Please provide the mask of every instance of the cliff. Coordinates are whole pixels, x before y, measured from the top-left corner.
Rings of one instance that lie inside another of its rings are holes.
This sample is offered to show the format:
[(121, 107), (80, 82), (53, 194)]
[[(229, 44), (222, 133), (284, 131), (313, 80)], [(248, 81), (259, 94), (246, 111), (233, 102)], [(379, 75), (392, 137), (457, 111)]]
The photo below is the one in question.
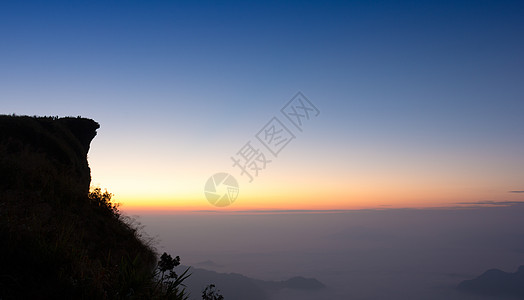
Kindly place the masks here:
[(156, 255), (151, 248), (141, 240), (137, 230), (128, 225), (111, 202), (111, 194), (89, 191), (91, 177), (87, 157), (91, 141), (96, 135), (99, 124), (92, 120), (83, 118), (63, 118), (0, 116), (0, 299), (39, 299), (62, 298), (89, 299), (122, 298), (138, 293), (141, 285), (147, 284), (155, 265)]
[(90, 171), (87, 161), (87, 155), (91, 140), (95, 137), (99, 124), (92, 120), (81, 118), (61, 118), (63, 119), (0, 116), (0, 190), (5, 193), (24, 193), (26, 197), (35, 196), (56, 197), (67, 196), (73, 199), (87, 195), (90, 183)]

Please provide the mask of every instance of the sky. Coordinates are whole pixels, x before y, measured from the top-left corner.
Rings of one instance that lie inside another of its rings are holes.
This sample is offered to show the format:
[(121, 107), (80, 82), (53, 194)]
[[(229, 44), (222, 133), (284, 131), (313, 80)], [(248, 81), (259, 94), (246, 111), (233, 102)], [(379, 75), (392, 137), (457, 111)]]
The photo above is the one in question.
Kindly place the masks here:
[[(93, 185), (109, 190), (126, 210), (209, 210), (232, 211), (259, 210), (308, 210), (452, 206), (481, 201), (524, 201), (524, 187), (524, 55), (524, 3), (517, 1), (307, 1), (221, 2), (173, 1), (1, 1), (0, 6), (0, 114), (82, 116), (96, 120), (101, 126), (88, 154)], [(216, 207), (207, 201), (203, 186), (216, 173), (228, 173), (238, 181), (238, 198), (228, 207)], [(295, 136), (275, 158), (255, 137), (275, 117)], [(299, 91), (318, 109), (298, 130), (280, 111)], [(270, 161), (251, 181), (232, 160), (248, 142)]]

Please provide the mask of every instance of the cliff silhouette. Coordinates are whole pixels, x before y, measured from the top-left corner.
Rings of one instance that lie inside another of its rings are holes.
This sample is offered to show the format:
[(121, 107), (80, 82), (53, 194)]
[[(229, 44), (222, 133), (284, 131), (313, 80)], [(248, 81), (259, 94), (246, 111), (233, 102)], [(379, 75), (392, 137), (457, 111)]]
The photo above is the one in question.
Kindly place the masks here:
[(90, 192), (90, 171), (87, 160), (87, 154), (92, 140), (96, 135), (99, 124), (92, 120), (83, 118), (30, 117), (0, 115), (0, 299), (85, 299), (144, 298), (153, 297), (151, 282), (156, 264), (156, 254), (151, 247), (141, 240), (140, 235), (119, 213), (115, 205), (111, 201), (111, 194), (103, 192), (99, 189)]
[(93, 120), (81, 118), (68, 118), (26, 117), (0, 116), (0, 151), (2, 164), (0, 166), (0, 188), (3, 193), (24, 193), (27, 197), (31, 194), (47, 197), (58, 195), (65, 196), (71, 196), (70, 202), (79, 197), (85, 197), (89, 191), (91, 177), (87, 159), (87, 154), (92, 140), (96, 135), (96, 130), (101, 126)]

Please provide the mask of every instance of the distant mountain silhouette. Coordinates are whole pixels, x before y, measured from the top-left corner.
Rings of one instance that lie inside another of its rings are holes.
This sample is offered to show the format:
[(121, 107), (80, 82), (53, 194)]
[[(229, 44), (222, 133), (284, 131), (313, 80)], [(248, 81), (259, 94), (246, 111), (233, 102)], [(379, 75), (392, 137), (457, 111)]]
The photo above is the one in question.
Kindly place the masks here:
[(306, 278), (299, 276), (283, 281), (270, 281), (254, 280), (258, 285), (266, 289), (281, 289), (283, 288), (299, 290), (317, 290), (325, 288), (325, 285), (316, 279), (312, 278)]
[(205, 260), (207, 261), (198, 262), (193, 264), (193, 266), (197, 267), (212, 268), (220, 268), (224, 266), (218, 264), (213, 261), (209, 260)]
[(323, 284), (317, 280), (312, 278), (296, 277), (283, 281), (267, 281), (255, 279), (236, 273), (220, 273), (198, 268), (191, 268), (192, 275), (185, 283), (189, 292), (192, 296), (192, 299), (196, 299), (195, 296), (200, 294), (204, 287), (211, 283), (215, 284), (227, 300), (265, 300), (270, 299), (270, 295), (281, 289), (306, 290), (319, 290), (325, 288)]
[(490, 269), (475, 279), (462, 281), (457, 288), (461, 291), (485, 295), (501, 297), (515, 297), (519, 299), (524, 299), (524, 265), (519, 267), (515, 273), (509, 273), (496, 269)]

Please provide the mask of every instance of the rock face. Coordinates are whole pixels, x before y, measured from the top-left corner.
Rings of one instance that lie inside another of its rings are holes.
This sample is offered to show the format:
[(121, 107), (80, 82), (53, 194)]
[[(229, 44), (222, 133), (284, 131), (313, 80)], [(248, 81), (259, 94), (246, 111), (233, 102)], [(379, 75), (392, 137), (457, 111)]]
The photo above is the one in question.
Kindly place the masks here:
[(91, 141), (96, 135), (99, 124), (92, 120), (83, 118), (47, 118), (0, 116), (0, 190), (9, 194), (16, 194), (25, 193), (25, 196), (42, 197), (64, 198), (64, 196), (73, 200), (88, 193), (91, 180), (87, 157)]
[(462, 291), (478, 294), (489, 296), (504, 297), (514, 297), (518, 299), (524, 299), (524, 266), (520, 266), (516, 273), (509, 273), (496, 269), (492, 269), (487, 271), (475, 279), (462, 281), (458, 286), (458, 289)]

